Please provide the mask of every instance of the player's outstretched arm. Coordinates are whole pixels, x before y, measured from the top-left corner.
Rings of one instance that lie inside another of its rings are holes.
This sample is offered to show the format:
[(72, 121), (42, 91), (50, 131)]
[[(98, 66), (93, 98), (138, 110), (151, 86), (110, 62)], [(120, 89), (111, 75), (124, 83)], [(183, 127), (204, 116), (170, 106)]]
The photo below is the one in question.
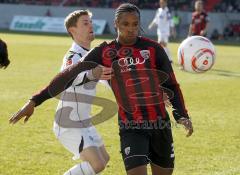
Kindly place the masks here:
[(22, 108), (9, 119), (9, 123), (12, 124), (14, 124), (21, 120), (23, 117), (24, 119), (24, 123), (26, 123), (32, 115), (34, 112), (35, 103), (31, 100), (29, 100)]
[[(29, 100), (17, 113), (13, 114), (11, 118), (10, 117), (9, 122), (10, 124), (14, 124), (16, 123), (23, 118), (24, 118), (24, 123), (26, 123), (32, 115), (34, 113), (34, 109), (36, 105), (35, 100), (34, 102), (34, 98), (33, 100)], [(105, 67), (101, 66), (97, 66), (96, 68), (92, 69), (93, 79), (97, 79), (108, 80), (111, 78), (112, 69), (110, 68)], [(40, 96), (46, 96), (41, 94), (45, 93), (49, 93), (48, 89), (50, 88), (48, 87), (47, 86), (46, 90), (40, 92), (36, 97), (45, 99), (42, 101), (48, 100), (46, 99), (51, 98), (51, 94), (48, 94), (46, 98)], [(55, 87), (59, 84), (54, 84), (49, 83), (53, 86)], [(61, 92), (59, 90), (55, 95)], [(64, 87), (63, 88), (64, 90)]]

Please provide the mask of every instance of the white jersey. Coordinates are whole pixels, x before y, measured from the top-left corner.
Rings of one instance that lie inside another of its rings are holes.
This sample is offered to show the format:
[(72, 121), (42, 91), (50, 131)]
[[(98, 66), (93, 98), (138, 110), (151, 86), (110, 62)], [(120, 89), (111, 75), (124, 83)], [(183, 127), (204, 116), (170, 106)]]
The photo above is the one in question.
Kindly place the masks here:
[[(87, 123), (83, 121), (90, 121), (91, 116), (90, 116), (92, 100), (93, 100), (96, 94), (96, 83), (98, 82), (91, 81), (85, 84), (83, 84), (87, 71), (86, 71), (79, 74), (70, 87), (63, 92), (59, 101), (57, 109), (57, 113), (55, 118), (53, 130), (56, 137), (62, 143), (64, 147), (74, 155), (73, 159), (79, 159), (82, 150), (92, 146), (97, 147), (103, 146), (103, 142), (95, 127), (88, 125), (83, 127), (78, 125), (81, 123)], [(61, 70), (62, 71), (72, 64), (76, 64), (78, 61), (82, 61), (81, 58), (89, 51), (81, 47), (75, 43), (73, 43), (72, 46), (64, 58)], [(70, 114), (67, 112), (70, 108)], [(78, 126), (76, 127), (72, 125)]]
[[(61, 94), (61, 98), (58, 104), (57, 111), (61, 110), (63, 108), (68, 107), (72, 108), (69, 118), (74, 121), (82, 121), (90, 118), (91, 108), (92, 101), (96, 94), (96, 82), (92, 81), (88, 83), (83, 85), (78, 85), (82, 83), (87, 72), (86, 71), (81, 73), (77, 76), (77, 78), (73, 81), (72, 85)], [(79, 61), (81, 61), (82, 56), (84, 56), (88, 51), (88, 50), (81, 47), (75, 43), (73, 43), (72, 46), (68, 52), (63, 59), (63, 65), (62, 63), (61, 71), (62, 71), (69, 66), (73, 64), (75, 64)], [(82, 94), (88, 96), (82, 96)], [(87, 99), (89, 101), (83, 101)], [(91, 98), (86, 98), (88, 97), (93, 97)]]
[(153, 21), (157, 26), (157, 31), (158, 35), (165, 35), (169, 36), (170, 35), (170, 31), (171, 27), (174, 27), (174, 25), (171, 14), (168, 8), (168, 7), (163, 8), (165, 9), (162, 8), (158, 8), (158, 9), (154, 18)]

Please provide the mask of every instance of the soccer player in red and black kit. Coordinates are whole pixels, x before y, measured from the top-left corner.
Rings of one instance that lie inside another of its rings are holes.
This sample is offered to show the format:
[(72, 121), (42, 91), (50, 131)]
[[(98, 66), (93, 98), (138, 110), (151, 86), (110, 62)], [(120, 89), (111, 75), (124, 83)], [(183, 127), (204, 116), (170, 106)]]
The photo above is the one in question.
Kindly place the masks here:
[[(40, 92), (34, 95), (28, 103), (17, 113), (10, 118), (10, 123), (17, 123), (22, 117), (27, 121), (32, 114), (35, 107), (39, 105), (46, 100), (59, 93), (71, 85), (72, 80), (82, 71), (91, 69), (92, 70), (86, 81), (96, 80), (99, 76), (102, 79), (109, 79), (109, 83), (114, 93), (119, 106), (119, 123), (120, 133), (121, 151), (126, 170), (128, 175), (147, 175), (147, 164), (151, 164), (152, 174), (156, 175), (171, 175), (174, 167), (174, 158), (173, 141), (169, 117), (166, 111), (163, 96), (163, 91), (168, 92), (173, 109), (173, 115), (177, 122), (184, 125), (188, 132), (187, 136), (190, 136), (193, 132), (192, 124), (187, 112), (179, 85), (176, 80), (169, 60), (163, 48), (158, 43), (138, 35), (141, 29), (140, 24), (140, 10), (134, 5), (126, 3), (121, 5), (116, 9), (115, 16), (115, 26), (117, 33), (117, 38), (109, 43), (105, 42), (93, 49), (84, 57), (84, 61), (71, 66), (61, 73), (57, 75), (49, 85)], [(113, 77), (110, 73), (114, 73)]]
[(192, 13), (192, 20), (189, 29), (189, 36), (195, 35), (206, 36), (207, 36), (207, 31), (209, 22), (209, 18), (207, 13), (204, 11), (203, 6), (203, 1), (201, 0), (197, 0), (195, 3), (195, 12)]
[(8, 58), (8, 54), (7, 45), (4, 41), (0, 39), (0, 68), (4, 68), (5, 69), (10, 63), (9, 59)]

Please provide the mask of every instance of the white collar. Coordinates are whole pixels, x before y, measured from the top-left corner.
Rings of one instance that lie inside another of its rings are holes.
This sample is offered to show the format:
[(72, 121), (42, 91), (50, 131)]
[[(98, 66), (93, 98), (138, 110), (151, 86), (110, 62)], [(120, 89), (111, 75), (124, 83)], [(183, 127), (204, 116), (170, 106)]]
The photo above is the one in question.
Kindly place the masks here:
[(75, 42), (73, 42), (70, 50), (71, 50), (78, 53), (85, 51), (85, 52), (89, 51), (89, 50), (79, 45)]
[(163, 9), (164, 8), (159, 8), (159, 10), (165, 11), (169, 11), (168, 7), (167, 6)]

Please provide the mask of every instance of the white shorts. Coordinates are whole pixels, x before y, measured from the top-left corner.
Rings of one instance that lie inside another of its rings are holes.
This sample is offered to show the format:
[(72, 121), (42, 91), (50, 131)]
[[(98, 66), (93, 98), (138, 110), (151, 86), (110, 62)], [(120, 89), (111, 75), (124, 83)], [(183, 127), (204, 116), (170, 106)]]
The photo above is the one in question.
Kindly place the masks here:
[(58, 140), (62, 143), (64, 147), (74, 155), (73, 159), (75, 160), (80, 158), (80, 153), (82, 150), (92, 146), (96, 147), (100, 147), (103, 146), (103, 142), (101, 137), (97, 132), (96, 128), (93, 126), (86, 128), (63, 128), (59, 127), (56, 123), (54, 123), (54, 127), (53, 129), (54, 133)]
[(158, 43), (162, 42), (167, 43), (169, 42), (169, 35), (167, 34), (162, 33), (158, 33)]

